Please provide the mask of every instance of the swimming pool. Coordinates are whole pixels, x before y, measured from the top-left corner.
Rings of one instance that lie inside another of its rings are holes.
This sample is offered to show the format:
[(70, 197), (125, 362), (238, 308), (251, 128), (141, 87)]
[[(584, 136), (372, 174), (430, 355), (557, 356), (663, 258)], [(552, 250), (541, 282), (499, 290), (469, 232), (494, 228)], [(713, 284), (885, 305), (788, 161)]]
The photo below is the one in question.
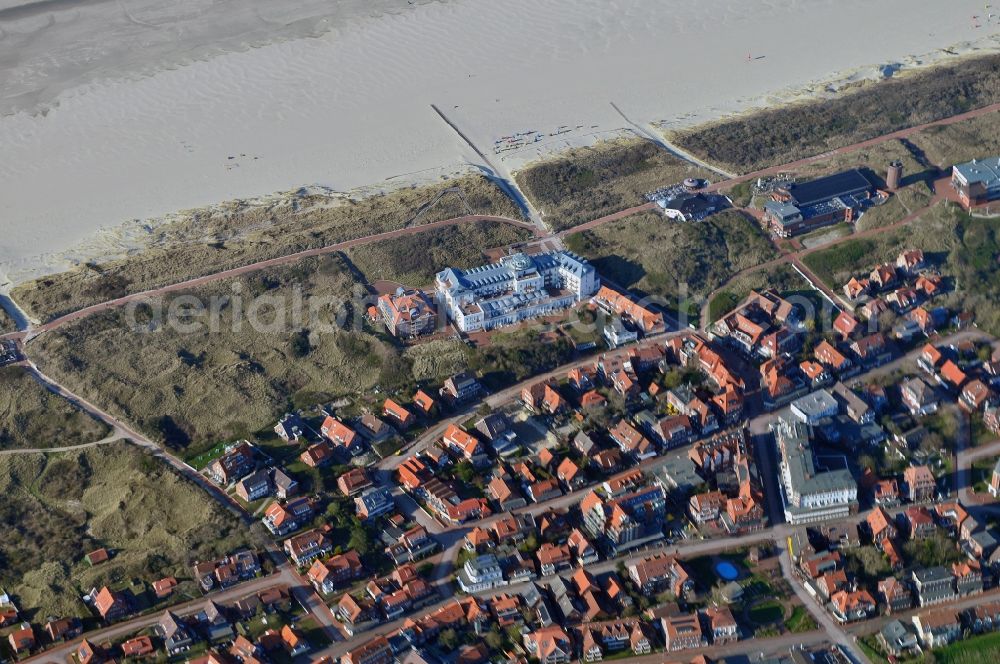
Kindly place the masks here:
[(732, 581), (738, 578), (739, 572), (735, 565), (727, 561), (720, 561), (715, 566), (715, 572), (720, 578), (726, 581)]

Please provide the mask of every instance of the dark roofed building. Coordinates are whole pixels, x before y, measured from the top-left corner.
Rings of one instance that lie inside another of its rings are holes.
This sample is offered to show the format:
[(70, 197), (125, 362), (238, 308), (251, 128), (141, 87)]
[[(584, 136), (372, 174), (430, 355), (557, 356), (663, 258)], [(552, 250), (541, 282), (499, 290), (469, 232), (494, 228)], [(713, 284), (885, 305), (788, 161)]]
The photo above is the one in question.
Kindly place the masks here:
[(845, 220), (852, 221), (861, 201), (869, 199), (875, 188), (859, 170), (853, 169), (801, 183), (794, 183), (772, 194), (773, 199), (764, 205), (764, 217), (773, 232), (785, 238), (816, 228)]

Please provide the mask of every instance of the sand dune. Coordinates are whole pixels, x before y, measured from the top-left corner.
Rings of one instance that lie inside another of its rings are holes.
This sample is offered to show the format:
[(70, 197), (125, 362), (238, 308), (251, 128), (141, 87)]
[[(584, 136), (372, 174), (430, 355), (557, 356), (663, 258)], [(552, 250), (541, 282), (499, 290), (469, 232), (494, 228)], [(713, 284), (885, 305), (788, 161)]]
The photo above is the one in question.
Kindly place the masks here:
[[(825, 90), (834, 82), (875, 76), (945, 57), (945, 46), (957, 53), (998, 49), (998, 19), (989, 19), (980, 0), (664, 0), (652, 3), (623, 0), (459, 0), (410, 4), (402, 0), (332, 3), (307, 0), (293, 4), (259, 0), (183, 0), (179, 2), (59, 0), (32, 8), (8, 1), (0, 6), (0, 111), (0, 200), (4, 201), (0, 270), (13, 280), (61, 267), (84, 254), (71, 250), (99, 230), (233, 198), (247, 198), (314, 184), (338, 190), (427, 179), (481, 165), (474, 151), (430, 108), (434, 103), (504, 172), (549, 152), (639, 127), (689, 124), (752, 106)], [(496, 139), (533, 129), (530, 146), (494, 154)]]

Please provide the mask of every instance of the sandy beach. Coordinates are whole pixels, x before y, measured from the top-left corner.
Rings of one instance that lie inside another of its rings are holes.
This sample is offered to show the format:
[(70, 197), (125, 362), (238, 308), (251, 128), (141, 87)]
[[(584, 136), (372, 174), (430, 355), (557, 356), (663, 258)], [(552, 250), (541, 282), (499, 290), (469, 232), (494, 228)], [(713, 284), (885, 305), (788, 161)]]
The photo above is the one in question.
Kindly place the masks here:
[[(554, 151), (630, 131), (689, 125), (753, 107), (825, 92), (846, 81), (878, 77), (963, 54), (1000, 51), (1000, 3), (989, 10), (981, 0), (578, 0), (437, 1), (373, 0), (275, 2), (271, 0), (50, 0), (34, 3), (0, 0), (0, 200), (4, 201), (0, 245), (0, 285), (60, 269), (91, 254), (110, 255), (141, 241), (143, 220), (236, 198), (252, 198), (312, 185), (339, 191), (425, 181), (485, 165), (476, 153), (432, 107), (436, 107), (504, 173)], [(493, 149), (515, 132), (531, 132), (531, 144), (507, 152)]]

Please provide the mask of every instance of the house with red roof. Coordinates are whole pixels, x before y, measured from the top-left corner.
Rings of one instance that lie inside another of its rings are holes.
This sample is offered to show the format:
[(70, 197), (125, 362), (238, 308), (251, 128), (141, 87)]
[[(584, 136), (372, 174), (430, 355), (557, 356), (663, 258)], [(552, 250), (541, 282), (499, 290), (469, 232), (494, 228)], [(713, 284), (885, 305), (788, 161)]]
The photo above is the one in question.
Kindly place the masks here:
[(355, 431), (333, 416), (327, 416), (321, 425), (320, 430), (321, 434), (335, 445), (348, 451), (354, 453), (360, 446), (362, 441)]
[(390, 422), (403, 431), (413, 424), (414, 416), (410, 411), (390, 398), (387, 398), (383, 405), (383, 415), (388, 418)]

